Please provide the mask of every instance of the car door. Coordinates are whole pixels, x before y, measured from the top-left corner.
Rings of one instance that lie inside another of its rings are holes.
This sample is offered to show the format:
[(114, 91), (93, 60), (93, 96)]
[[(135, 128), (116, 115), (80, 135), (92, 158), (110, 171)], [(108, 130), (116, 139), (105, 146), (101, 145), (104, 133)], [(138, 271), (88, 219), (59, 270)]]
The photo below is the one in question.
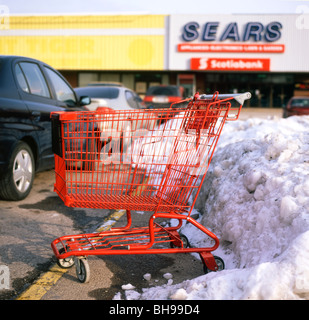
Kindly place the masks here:
[(20, 88), (20, 94), (27, 106), (31, 115), (34, 130), (36, 133), (39, 142), (37, 160), (38, 158), (38, 168), (43, 169), (52, 168), (54, 161), (52, 150), (51, 129), (50, 112), (55, 111), (62, 111), (63, 109), (55, 98), (53, 93), (53, 89), (47, 81), (42, 69), (39, 64), (33, 61), (25, 61), (21, 60), (16, 63), (14, 67), (16, 78)]

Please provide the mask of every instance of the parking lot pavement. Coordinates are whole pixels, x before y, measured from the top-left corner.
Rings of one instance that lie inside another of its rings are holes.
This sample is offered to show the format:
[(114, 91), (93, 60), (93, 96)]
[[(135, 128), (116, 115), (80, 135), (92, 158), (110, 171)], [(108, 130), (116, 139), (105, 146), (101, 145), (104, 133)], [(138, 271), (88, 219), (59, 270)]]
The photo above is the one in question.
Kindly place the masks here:
[[(126, 293), (121, 286), (131, 283), (141, 292), (142, 288), (166, 284), (167, 280), (162, 276), (167, 272), (173, 273), (175, 284), (191, 277), (193, 278), (203, 274), (203, 268), (200, 259), (189, 254), (183, 254), (107, 256), (99, 256), (89, 257), (91, 278), (88, 284), (81, 284), (78, 280), (75, 273), (75, 267), (62, 271), (55, 267), (55, 259), (50, 244), (57, 237), (70, 234), (76, 234), (86, 232), (93, 232), (102, 226), (104, 220), (113, 219), (121, 226), (126, 225), (126, 215), (116, 214), (108, 210), (76, 208), (67, 208), (53, 191), (54, 173), (53, 170), (36, 174), (33, 190), (27, 199), (19, 202), (12, 202), (0, 201), (0, 266), (5, 264), (9, 269), (9, 289), (0, 289), (0, 299), (51, 300), (110, 300), (119, 292), (123, 300), (126, 298)], [(148, 225), (149, 215), (138, 213), (132, 217), (134, 226), (143, 226)], [(149, 272), (152, 276), (152, 281), (148, 282), (142, 276)]]
[(48, 270), (53, 263), (53, 253), (50, 245), (53, 240), (58, 237), (65, 234), (74, 234), (79, 233), (83, 230), (94, 230), (108, 214), (110, 210), (97, 210), (65, 207), (63, 203), (53, 190), (54, 180), (54, 172), (51, 170), (36, 174), (33, 188), (30, 194), (26, 199), (17, 202), (11, 201), (0, 201), (0, 266), (7, 266), (9, 271), (9, 286), (4, 289), (0, 288), (0, 299), (10, 299), (14, 297), (29, 286), (39, 275)]

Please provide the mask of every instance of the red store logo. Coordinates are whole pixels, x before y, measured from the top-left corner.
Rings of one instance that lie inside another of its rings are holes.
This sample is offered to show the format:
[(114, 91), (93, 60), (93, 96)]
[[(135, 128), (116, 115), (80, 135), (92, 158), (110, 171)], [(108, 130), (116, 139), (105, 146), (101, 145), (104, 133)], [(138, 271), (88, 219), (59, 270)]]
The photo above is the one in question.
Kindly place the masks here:
[(270, 59), (266, 59), (238, 58), (237, 59), (231, 58), (191, 58), (191, 70), (203, 70), (226, 71), (270, 71)]

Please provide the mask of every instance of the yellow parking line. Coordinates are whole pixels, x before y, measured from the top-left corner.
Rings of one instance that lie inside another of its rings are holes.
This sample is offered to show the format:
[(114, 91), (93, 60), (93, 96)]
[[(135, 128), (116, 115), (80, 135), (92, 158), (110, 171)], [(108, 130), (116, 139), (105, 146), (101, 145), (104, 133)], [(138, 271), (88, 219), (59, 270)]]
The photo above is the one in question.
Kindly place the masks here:
[[(61, 268), (56, 264), (51, 267), (51, 269), (45, 273), (38, 279), (26, 290), (22, 294), (18, 296), (16, 300), (40, 300), (56, 283), (69, 269), (65, 269)], [(112, 228), (112, 227), (126, 212), (126, 210), (117, 210), (110, 215), (104, 219), (102, 226), (95, 231), (99, 232), (106, 231)], [(146, 178), (142, 185), (137, 188), (131, 195), (135, 195), (137, 192), (141, 192), (147, 184), (149, 178)], [(105, 226), (103, 225), (109, 221), (109, 220), (113, 220), (115, 221)]]
[[(16, 300), (40, 300), (56, 283), (69, 269), (65, 269), (60, 267), (56, 264), (50, 268), (50, 270), (45, 273), (38, 279), (26, 290), (22, 294), (18, 296)], [(104, 220), (105, 224), (108, 220), (116, 220), (107, 226), (103, 227), (97, 229), (97, 232), (105, 231), (110, 229), (122, 216), (127, 211), (123, 210), (119, 210), (114, 212)]]
[[(126, 210), (119, 210), (114, 212), (106, 218), (105, 218), (101, 227), (97, 228), (96, 232), (101, 232), (110, 230), (115, 223), (126, 213)], [(107, 225), (105, 224), (110, 221), (115, 221), (111, 223)]]
[(54, 265), (50, 270), (42, 275), (38, 280), (19, 296), (16, 300), (40, 300), (55, 283), (61, 278), (63, 274), (67, 272), (68, 269), (63, 269), (56, 265)]

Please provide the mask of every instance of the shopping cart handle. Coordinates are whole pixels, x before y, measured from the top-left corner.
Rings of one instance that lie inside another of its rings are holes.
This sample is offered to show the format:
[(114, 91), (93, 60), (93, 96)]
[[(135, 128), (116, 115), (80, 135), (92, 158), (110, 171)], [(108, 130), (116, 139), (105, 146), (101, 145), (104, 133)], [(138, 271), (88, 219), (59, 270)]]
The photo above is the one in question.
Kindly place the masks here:
[[(244, 92), (246, 93), (228, 94), (220, 94), (214, 97), (218, 100), (223, 100), (233, 98), (241, 105), (243, 105), (245, 100), (247, 100), (251, 98), (251, 93), (249, 92)], [(200, 95), (200, 99), (213, 99), (214, 96), (213, 95), (209, 95), (203, 94), (204, 95)]]

